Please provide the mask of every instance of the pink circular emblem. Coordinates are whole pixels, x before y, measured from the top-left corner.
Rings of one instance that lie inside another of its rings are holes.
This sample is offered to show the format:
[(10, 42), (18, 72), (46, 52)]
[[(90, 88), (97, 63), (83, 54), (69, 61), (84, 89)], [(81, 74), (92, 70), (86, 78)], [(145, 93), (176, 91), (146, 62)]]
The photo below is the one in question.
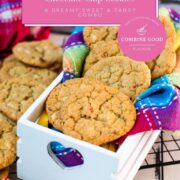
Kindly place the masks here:
[(121, 26), (118, 34), (118, 38), (120, 47), (125, 54), (127, 56), (135, 60), (140, 61), (147, 61), (157, 57), (162, 51), (164, 49), (166, 41), (166, 33), (164, 28), (161, 22), (157, 19), (153, 19), (146, 17), (139, 17), (131, 20)]

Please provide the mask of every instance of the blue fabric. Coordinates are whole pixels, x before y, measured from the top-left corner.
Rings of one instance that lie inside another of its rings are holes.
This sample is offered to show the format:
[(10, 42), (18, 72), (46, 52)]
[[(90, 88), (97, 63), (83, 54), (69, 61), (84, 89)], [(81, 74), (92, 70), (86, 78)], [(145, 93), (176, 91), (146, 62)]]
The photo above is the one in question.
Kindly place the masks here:
[(79, 32), (82, 32), (84, 28), (84, 26), (79, 26), (75, 27), (71, 34), (72, 35)]
[(141, 108), (144, 104), (144, 107), (150, 107), (154, 106), (159, 107), (165, 106), (170, 103), (176, 94), (176, 92), (174, 86), (167, 84), (154, 84), (137, 98), (136, 101), (135, 105), (137, 109)]
[(156, 79), (153, 81), (152, 81), (151, 85), (158, 84), (169, 84), (170, 82), (169, 75), (166, 75), (161, 77), (157, 79)]

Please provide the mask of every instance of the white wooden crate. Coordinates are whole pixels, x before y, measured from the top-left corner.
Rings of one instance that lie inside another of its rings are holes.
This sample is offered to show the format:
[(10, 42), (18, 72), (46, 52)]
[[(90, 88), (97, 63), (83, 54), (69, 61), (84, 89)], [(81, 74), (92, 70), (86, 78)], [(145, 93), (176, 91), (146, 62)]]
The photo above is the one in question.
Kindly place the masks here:
[[(34, 123), (38, 118), (44, 109), (44, 105), (47, 97), (52, 90), (61, 80), (63, 74), (61, 73), (32, 105), (21, 118), (18, 123), (17, 131), (19, 138), (17, 145), (17, 154), (19, 158), (17, 163), (17, 167), (18, 177), (25, 180), (41, 180), (39, 179), (48, 180), (55, 180), (59, 179), (64, 180), (110, 180), (114, 179), (119, 180), (129, 180), (133, 179), (139, 168), (155, 141), (159, 134), (159, 131), (153, 131), (139, 134), (128, 137), (120, 147), (116, 153), (110, 151), (100, 147), (74, 138), (58, 132), (52, 130), (38, 125), (39, 124)], [(72, 169), (64, 169), (57, 165), (52, 159), (48, 153), (47, 148), (48, 144), (52, 141), (56, 141), (61, 143), (67, 147), (72, 147), (76, 149), (83, 155), (84, 159), (84, 163), (81, 167), (77, 167)]]

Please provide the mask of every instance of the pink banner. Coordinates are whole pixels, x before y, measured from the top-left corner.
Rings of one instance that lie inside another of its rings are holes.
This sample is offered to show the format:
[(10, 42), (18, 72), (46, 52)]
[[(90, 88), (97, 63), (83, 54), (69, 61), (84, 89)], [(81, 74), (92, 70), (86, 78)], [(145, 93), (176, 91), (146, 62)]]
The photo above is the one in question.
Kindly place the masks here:
[(121, 24), (134, 17), (143, 16), (155, 18), (156, 14), (157, 4), (157, 0), (23, 0), (23, 23), (26, 24), (70, 24)]

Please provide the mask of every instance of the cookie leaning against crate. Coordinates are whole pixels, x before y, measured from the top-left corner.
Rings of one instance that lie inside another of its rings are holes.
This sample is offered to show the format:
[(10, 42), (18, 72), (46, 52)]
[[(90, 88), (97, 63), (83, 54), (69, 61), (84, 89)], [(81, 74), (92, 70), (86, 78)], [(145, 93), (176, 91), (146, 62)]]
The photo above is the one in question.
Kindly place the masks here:
[(16, 58), (17, 58), (24, 63), (32, 66), (41, 67), (51, 67), (56, 65), (57, 64), (62, 64), (62, 60), (63, 52), (62, 48), (48, 40), (43, 40), (45, 41), (27, 42), (23, 42), (18, 44), (13, 48), (13, 52)]
[(20, 117), (29, 107), (38, 97), (45, 89), (47, 86), (47, 84), (45, 83), (40, 83), (42, 82), (38, 79), (34, 79), (31, 77), (20, 77), (18, 78), (13, 78), (9, 80), (5, 81), (0, 84), (0, 90), (1, 88), (0, 95), (0, 111), (1, 111), (7, 116), (11, 119), (16, 122)]
[(0, 170), (1, 170), (7, 167), (13, 163), (16, 159), (16, 140), (17, 142), (16, 130), (15, 125), (14, 127), (13, 123), (10, 123), (11, 120), (9, 119), (4, 115), (0, 112)]
[(116, 56), (114, 57), (104, 58), (93, 66), (85, 73), (84, 77), (90, 78), (97, 79), (105, 83), (110, 86), (118, 89), (128, 96), (133, 101), (136, 97), (150, 86), (151, 79), (151, 75), (150, 71), (148, 67), (145, 63), (141, 62), (137, 62), (126, 57), (122, 56)]
[(59, 85), (52, 91), (47, 99), (46, 106), (46, 110), (49, 117), (49, 122), (56, 128), (60, 130), (64, 133), (73, 137), (89, 142), (93, 144), (100, 145), (105, 144), (119, 138), (129, 132), (133, 126), (135, 122), (136, 118), (136, 112), (134, 107), (132, 103), (129, 98), (118, 90), (114, 88), (108, 86), (101, 82), (100, 81), (86, 78), (80, 78), (67, 81), (64, 83)]

